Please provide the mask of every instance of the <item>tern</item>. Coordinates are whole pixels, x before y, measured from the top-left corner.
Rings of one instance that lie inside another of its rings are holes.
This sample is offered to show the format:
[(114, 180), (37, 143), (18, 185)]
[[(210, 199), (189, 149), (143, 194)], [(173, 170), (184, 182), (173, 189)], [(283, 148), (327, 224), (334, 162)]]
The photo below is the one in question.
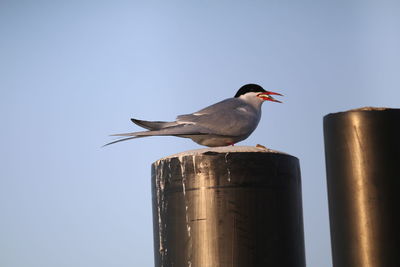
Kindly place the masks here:
[(264, 90), (260, 85), (254, 84), (246, 84), (239, 89), (233, 98), (229, 98), (207, 107), (191, 114), (179, 115), (176, 120), (171, 122), (161, 121), (145, 121), (132, 118), (131, 121), (137, 125), (149, 131), (145, 131), (117, 134), (112, 134), (121, 138), (104, 146), (132, 139), (150, 136), (173, 136), (187, 138), (191, 139), (198, 144), (210, 147), (226, 146), (231, 145), (246, 139), (256, 129), (261, 117), (261, 107), (263, 102), (268, 101), (283, 103), (271, 96), (276, 95), (282, 96), (282, 94)]

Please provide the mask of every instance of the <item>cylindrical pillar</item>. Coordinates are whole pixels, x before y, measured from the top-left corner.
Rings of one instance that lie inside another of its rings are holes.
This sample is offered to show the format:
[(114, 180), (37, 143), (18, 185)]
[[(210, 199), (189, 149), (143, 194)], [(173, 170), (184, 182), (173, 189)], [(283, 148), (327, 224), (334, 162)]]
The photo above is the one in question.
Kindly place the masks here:
[(333, 264), (334, 267), (393, 267), (400, 266), (400, 233), (399, 229), (400, 197), (400, 109), (368, 108), (364, 108), (345, 112), (330, 114), (324, 117), (324, 132), (327, 176)]
[(301, 187), (300, 171), (298, 159), (286, 154), (253, 147), (225, 147), (195, 150), (164, 158), (152, 164), (152, 184), (155, 260), (155, 267), (259, 267), (264, 266), (305, 267)]

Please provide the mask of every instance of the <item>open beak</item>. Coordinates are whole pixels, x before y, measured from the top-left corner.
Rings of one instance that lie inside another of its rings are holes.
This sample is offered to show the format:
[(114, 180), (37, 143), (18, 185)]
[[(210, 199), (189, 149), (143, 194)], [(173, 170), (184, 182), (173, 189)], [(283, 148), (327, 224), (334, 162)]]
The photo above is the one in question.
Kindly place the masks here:
[(276, 95), (283, 96), (282, 94), (274, 92), (268, 91), (264, 92), (263, 92), (257, 95), (260, 98), (266, 101), (270, 101), (275, 102), (282, 103), (282, 102), (272, 97), (271, 95)]

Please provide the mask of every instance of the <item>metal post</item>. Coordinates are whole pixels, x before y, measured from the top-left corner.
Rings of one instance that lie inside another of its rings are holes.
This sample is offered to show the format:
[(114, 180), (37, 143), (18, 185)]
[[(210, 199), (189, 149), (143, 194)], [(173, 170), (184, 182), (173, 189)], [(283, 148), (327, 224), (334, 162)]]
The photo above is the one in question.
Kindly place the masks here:
[(258, 267), (264, 266), (305, 267), (300, 169), (298, 159), (290, 155), (252, 147), (226, 147), (195, 150), (161, 159), (152, 165), (152, 181), (155, 263), (156, 267)]
[(331, 114), (324, 117), (324, 131), (328, 190), (333, 264), (334, 267), (393, 267), (400, 266), (400, 233), (399, 229), (400, 223), (399, 217), (400, 211), (400, 109), (363, 108), (346, 112)]

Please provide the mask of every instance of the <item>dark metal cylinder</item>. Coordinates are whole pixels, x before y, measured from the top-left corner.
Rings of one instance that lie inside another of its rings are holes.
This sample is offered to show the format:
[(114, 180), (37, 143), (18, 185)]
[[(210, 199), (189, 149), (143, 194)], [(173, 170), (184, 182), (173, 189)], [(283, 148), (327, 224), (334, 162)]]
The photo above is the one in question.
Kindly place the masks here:
[(234, 147), (221, 152), (216, 149), (197, 150), (162, 159), (152, 164), (152, 179), (155, 267), (260, 267), (264, 266), (305, 267), (301, 187), (299, 163), (297, 158), (283, 153), (271, 153), (264, 150), (252, 148), (251, 152), (236, 152)]
[(364, 108), (345, 112), (330, 114), (324, 117), (324, 132), (327, 176), (333, 264), (334, 267), (400, 267), (400, 222), (399, 218), (400, 204), (400, 109)]

